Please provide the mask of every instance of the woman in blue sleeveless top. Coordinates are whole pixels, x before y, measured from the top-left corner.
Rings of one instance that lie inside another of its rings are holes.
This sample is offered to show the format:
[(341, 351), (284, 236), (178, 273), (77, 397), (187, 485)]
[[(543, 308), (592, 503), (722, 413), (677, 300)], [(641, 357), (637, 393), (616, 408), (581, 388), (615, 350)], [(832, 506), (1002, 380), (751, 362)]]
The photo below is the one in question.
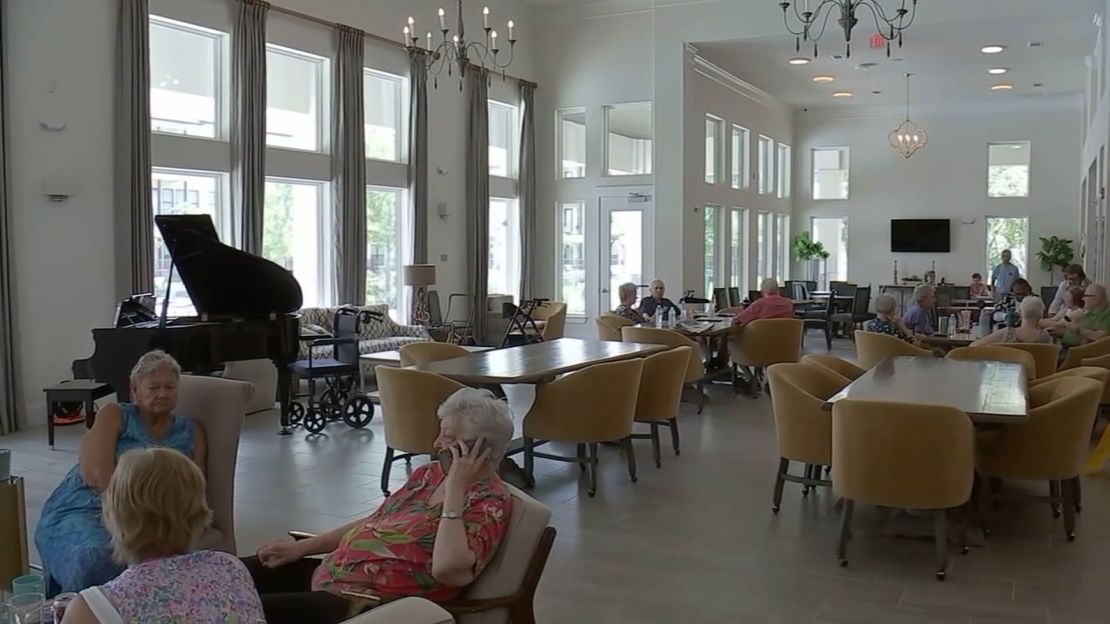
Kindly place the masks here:
[(102, 522), (100, 493), (106, 488), (120, 454), (135, 448), (157, 446), (170, 447), (190, 457), (204, 471), (206, 444), (200, 423), (172, 414), (177, 402), (177, 388), (181, 373), (180, 365), (163, 351), (152, 351), (142, 356), (132, 370), (130, 380), (132, 403), (107, 405), (98, 412), (94, 425), (81, 441), (78, 465), (74, 466), (44, 504), (35, 533), (35, 540), (46, 575), (64, 591), (76, 592), (111, 580), (126, 568), (114, 559), (110, 537)]

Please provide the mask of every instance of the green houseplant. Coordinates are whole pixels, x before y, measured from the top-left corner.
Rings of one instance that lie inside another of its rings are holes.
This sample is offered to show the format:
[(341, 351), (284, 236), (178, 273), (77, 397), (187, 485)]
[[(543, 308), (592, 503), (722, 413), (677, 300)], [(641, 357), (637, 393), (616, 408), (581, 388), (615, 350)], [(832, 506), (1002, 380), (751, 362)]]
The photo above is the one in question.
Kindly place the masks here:
[(802, 232), (792, 238), (792, 246), (794, 258), (798, 261), (808, 263), (810, 279), (816, 279), (819, 274), (819, 263), (831, 256), (820, 241), (813, 241), (809, 232)]
[(1069, 239), (1063, 239), (1056, 236), (1040, 237), (1041, 250), (1036, 254), (1042, 269), (1049, 272), (1051, 283), (1055, 285), (1055, 270), (1058, 266), (1062, 270), (1073, 261), (1075, 253), (1072, 245), (1073, 241)]

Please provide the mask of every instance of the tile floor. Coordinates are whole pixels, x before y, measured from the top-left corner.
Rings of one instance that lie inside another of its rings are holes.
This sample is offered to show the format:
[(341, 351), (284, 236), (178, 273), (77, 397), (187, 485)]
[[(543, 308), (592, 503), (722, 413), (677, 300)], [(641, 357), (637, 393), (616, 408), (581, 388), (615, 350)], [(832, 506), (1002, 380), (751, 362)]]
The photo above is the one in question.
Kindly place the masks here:
[[(1065, 542), (1061, 521), (1053, 520), (1047, 506), (1004, 505), (995, 512), (992, 539), (963, 557), (954, 552), (947, 582), (933, 579), (933, 547), (925, 542), (883, 537), (878, 512), (860, 509), (848, 568), (839, 568), (833, 555), (838, 523), (831, 494), (823, 491), (803, 499), (797, 486), (788, 485), (780, 515), (771, 514), (770, 503), (776, 459), (770, 400), (734, 397), (726, 387), (715, 387), (703, 415), (685, 411), (681, 417), (683, 452), (679, 458), (666, 453), (661, 471), (650, 464), (650, 444), (639, 443), (640, 482), (629, 483), (619, 449), (603, 448), (600, 488), (596, 498), (587, 498), (576, 467), (538, 460), (536, 496), (551, 507), (559, 533), (536, 598), (540, 622), (669, 622), (944, 624), (1092, 624), (1109, 622), (1106, 594), (1110, 579), (1110, 479), (1084, 478), (1084, 505), (1077, 543)], [(237, 534), (241, 553), (252, 553), (259, 545), (293, 527), (318, 532), (371, 512), (381, 501), (378, 482), (384, 451), (380, 419), (361, 432), (334, 423), (324, 436), (310, 438), (300, 431), (289, 437), (275, 436), (277, 413), (267, 412), (248, 417), (237, 474)], [(41, 427), (1, 440), (0, 444), (14, 449), (13, 472), (26, 478), (29, 523), (33, 527), (44, 499), (74, 462), (80, 427), (61, 429), (56, 451), (48, 451)], [(527, 390), (511, 392), (515, 412), (522, 413), (530, 397)], [(839, 341), (833, 350), (850, 358), (849, 342)], [(397, 464), (394, 482), (404, 481), (403, 464)]]

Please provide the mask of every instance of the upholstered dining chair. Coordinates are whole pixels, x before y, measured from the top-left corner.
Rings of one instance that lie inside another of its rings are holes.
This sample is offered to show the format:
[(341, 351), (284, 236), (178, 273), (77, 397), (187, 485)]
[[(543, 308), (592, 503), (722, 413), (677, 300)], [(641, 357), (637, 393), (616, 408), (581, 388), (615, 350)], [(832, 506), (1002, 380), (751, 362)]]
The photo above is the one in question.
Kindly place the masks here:
[(1060, 347), (1053, 343), (1002, 343), (993, 346), (1022, 350), (1033, 356), (1035, 364), (1035, 378), (1039, 379), (1051, 375), (1057, 371)]
[(567, 306), (565, 302), (548, 301), (543, 305), (535, 308), (532, 313), (532, 318), (538, 322), (543, 322), (540, 332), (544, 341), (549, 341), (564, 337)]
[(681, 346), (662, 352), (653, 354), (643, 359), (643, 366), (637, 399), (634, 421), (650, 425), (650, 434), (631, 433), (630, 439), (650, 439), (652, 443), (653, 458), (657, 468), (661, 467), (660, 435), (659, 430), (661, 425), (669, 425), (674, 455), (680, 455), (680, 442), (677, 417), (685, 383), (685, 369), (690, 356), (690, 347)]
[(405, 367), (451, 359), (468, 355), (469, 351), (459, 345), (443, 342), (422, 342), (406, 344), (400, 348), (400, 366)]
[(935, 357), (931, 351), (917, 347), (893, 336), (860, 330), (856, 330), (854, 334), (859, 366), (869, 370), (889, 357), (901, 356)]
[[(1086, 358), (1081, 361), (1081, 368), (1086, 367), (1097, 367), (1106, 370), (1110, 374), (1110, 354), (1098, 356), (1099, 357)], [(1104, 408), (1110, 406), (1110, 383), (1104, 387), (1104, 391), (1100, 402)]]
[(604, 313), (595, 318), (595, 322), (599, 340), (604, 341), (609, 341), (620, 342), (622, 338), (621, 332), (622, 328), (631, 326), (635, 324), (632, 320), (610, 313)]
[(1059, 365), (1059, 370), (1065, 370), (1083, 365), (1081, 360), (1110, 354), (1110, 337), (1106, 337), (1101, 339), (1087, 344), (1069, 348), (1064, 361)]
[(769, 366), (780, 363), (795, 363), (800, 361), (804, 323), (799, 319), (759, 319), (740, 327), (734, 327), (730, 340), (730, 358), (732, 366), (734, 391), (737, 387), (736, 382), (738, 367), (745, 367), (750, 373), (750, 390), (753, 398), (758, 396), (764, 385), (763, 372)]
[(386, 451), (381, 478), (381, 490), (387, 497), (390, 493), (389, 478), (393, 462), (403, 459), (409, 462), (414, 455), (435, 454), (434, 442), (439, 433), (438, 406), (455, 392), (465, 386), (457, 382), (428, 372), (385, 366), (375, 366), (375, 372), (379, 389), (386, 443)]
[(991, 361), (1020, 364), (1025, 372), (1028, 381), (1036, 378), (1036, 363), (1033, 355), (1026, 351), (996, 345), (976, 346), (961, 347), (952, 350), (946, 355), (946, 359), (965, 361)]
[(691, 348), (686, 369), (685, 384), (697, 393), (693, 397), (698, 407), (698, 414), (702, 412), (705, 401), (705, 396), (701, 389), (706, 375), (706, 369), (701, 357), (700, 347), (698, 343), (674, 330), (661, 328), (628, 326), (621, 329), (621, 333), (623, 342), (650, 344), (657, 344), (672, 347), (686, 346)]
[[(803, 485), (803, 496), (812, 488), (831, 486), (831, 481), (821, 479), (821, 468), (832, 465), (831, 412), (822, 408), (824, 403), (847, 385), (848, 379), (824, 367), (805, 363), (782, 363), (772, 365), (768, 370), (769, 381), (780, 461), (776, 475), (772, 507), (774, 513), (779, 513), (785, 481)], [(804, 476), (792, 475), (789, 470), (791, 461), (801, 462), (805, 465)]]
[[(1069, 377), (1038, 385), (1029, 390), (1029, 419), (1019, 424), (1003, 426), (991, 436), (982, 436), (977, 440), (976, 461), (978, 472), (983, 479), (1011, 479), (1045, 481), (1049, 482), (1049, 496), (1041, 499), (1053, 506), (1054, 515), (1059, 515), (1058, 505), (1062, 503), (1066, 537), (1069, 542), (1076, 538), (1075, 519), (1078, 477), (1087, 464), (1090, 435), (1104, 386), (1094, 380), (1081, 377)], [(985, 532), (989, 532), (987, 517), (990, 504), (980, 506)], [(979, 487), (984, 502), (994, 495), (988, 487)]]
[[(537, 385), (533, 404), (523, 420), (524, 468), (528, 485), (534, 484), (534, 458), (576, 463), (584, 466), (588, 481), (588, 495), (594, 497), (597, 487), (598, 443), (622, 440), (631, 481), (637, 481), (635, 457), (630, 436), (635, 413), (643, 362), (640, 358), (593, 365), (568, 374), (548, 383)], [(575, 457), (536, 452), (536, 447), (546, 441), (573, 443), (577, 449)]]
[(857, 379), (868, 371), (848, 361), (838, 357), (826, 354), (807, 354), (802, 357), (801, 362), (827, 369), (844, 377), (851, 381)]
[(948, 556), (947, 510), (963, 505), (970, 499), (974, 477), (974, 435), (971, 421), (965, 413), (952, 407), (919, 404), (843, 399), (832, 405), (832, 484), (834, 492), (844, 498), (841, 532), (837, 553), (840, 565), (847, 566), (847, 544), (850, 538), (854, 505), (858, 502), (892, 508), (930, 510), (934, 512), (934, 532), (937, 561), (936, 578), (943, 581), (946, 577)]

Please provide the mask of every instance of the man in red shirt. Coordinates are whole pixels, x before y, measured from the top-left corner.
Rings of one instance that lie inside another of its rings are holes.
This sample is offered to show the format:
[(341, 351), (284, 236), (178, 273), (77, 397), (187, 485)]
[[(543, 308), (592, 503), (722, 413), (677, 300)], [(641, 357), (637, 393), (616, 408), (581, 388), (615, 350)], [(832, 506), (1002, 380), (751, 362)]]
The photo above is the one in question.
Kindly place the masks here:
[(778, 283), (774, 278), (763, 279), (760, 289), (762, 296), (733, 317), (733, 324), (742, 326), (759, 319), (790, 319), (795, 318), (793, 301), (780, 295)]

